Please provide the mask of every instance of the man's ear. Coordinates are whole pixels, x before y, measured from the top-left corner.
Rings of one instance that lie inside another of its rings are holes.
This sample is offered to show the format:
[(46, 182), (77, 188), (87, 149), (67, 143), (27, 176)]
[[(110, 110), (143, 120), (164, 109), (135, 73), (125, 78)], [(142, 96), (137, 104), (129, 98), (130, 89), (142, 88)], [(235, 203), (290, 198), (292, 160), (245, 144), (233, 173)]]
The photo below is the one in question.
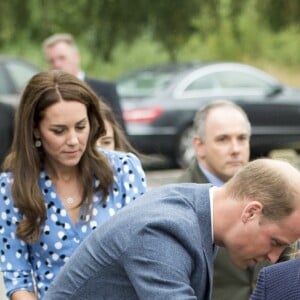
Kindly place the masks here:
[(203, 140), (198, 136), (194, 136), (192, 142), (193, 140), (193, 145), (197, 158), (205, 158), (205, 144)]
[(248, 202), (247, 202), (242, 212), (242, 219), (243, 223), (253, 220), (257, 217), (260, 217), (262, 214), (263, 209), (263, 205), (261, 202), (257, 201), (250, 201)]

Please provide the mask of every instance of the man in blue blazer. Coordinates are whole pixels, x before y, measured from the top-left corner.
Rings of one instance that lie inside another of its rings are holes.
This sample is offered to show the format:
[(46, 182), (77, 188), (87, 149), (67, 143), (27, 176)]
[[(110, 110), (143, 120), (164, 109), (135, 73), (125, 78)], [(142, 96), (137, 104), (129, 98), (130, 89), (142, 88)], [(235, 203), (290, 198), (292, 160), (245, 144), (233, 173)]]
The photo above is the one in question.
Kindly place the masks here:
[(230, 180), (220, 187), (214, 187), (209, 184), (188, 183), (167, 185), (150, 191), (99, 227), (79, 246), (51, 285), (43, 300), (93, 299), (118, 300), (125, 299), (136, 300), (194, 299), (203, 300), (210, 299), (213, 281), (213, 261), (217, 245), (227, 247), (230, 259), (242, 269), (267, 259), (275, 263), (285, 247), (300, 237), (300, 172), (288, 163), (269, 159), (261, 159), (251, 162), (239, 170)]
[(72, 35), (67, 33), (58, 33), (47, 38), (43, 43), (43, 51), (49, 65), (49, 69), (58, 69), (69, 73), (83, 80), (92, 88), (95, 93), (111, 107), (120, 126), (125, 130), (125, 125), (120, 100), (114, 83), (106, 81), (98, 80), (88, 77), (85, 74), (81, 69), (80, 64), (80, 53)]

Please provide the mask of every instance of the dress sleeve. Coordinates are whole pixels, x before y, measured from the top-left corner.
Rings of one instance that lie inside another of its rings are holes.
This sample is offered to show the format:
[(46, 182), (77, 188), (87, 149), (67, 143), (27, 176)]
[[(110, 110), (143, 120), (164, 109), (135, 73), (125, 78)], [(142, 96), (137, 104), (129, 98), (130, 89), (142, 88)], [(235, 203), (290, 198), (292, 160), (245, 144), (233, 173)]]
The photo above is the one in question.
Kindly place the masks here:
[(116, 155), (110, 157), (113, 169), (114, 175), (113, 194), (118, 193), (122, 200), (121, 202), (123, 207), (136, 199), (140, 196), (145, 193), (146, 189), (146, 181), (145, 174), (140, 161), (135, 154), (130, 153), (112, 152)]
[(16, 237), (16, 226), (20, 219), (20, 215), (17, 208), (14, 207), (12, 197), (10, 191), (12, 179), (10, 173), (2, 173), (0, 176), (0, 205), (1, 209), (0, 216), (0, 231), (1, 235), (0, 242), (0, 268), (3, 273), (3, 277), (8, 297), (16, 290), (25, 290), (32, 291), (34, 290), (31, 272), (31, 266), (29, 262), (30, 256), (27, 244)]
[(263, 267), (259, 273), (258, 278), (255, 289), (254, 289), (252, 294), (250, 298), (250, 300), (262, 300), (266, 299), (265, 296), (265, 271)]

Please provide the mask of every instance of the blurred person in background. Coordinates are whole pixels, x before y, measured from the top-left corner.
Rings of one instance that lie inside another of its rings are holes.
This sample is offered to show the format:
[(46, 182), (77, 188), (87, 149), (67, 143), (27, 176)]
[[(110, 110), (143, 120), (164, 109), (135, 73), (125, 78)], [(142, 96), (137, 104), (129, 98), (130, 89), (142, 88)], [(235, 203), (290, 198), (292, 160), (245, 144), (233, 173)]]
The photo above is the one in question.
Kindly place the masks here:
[(72, 35), (68, 33), (57, 33), (44, 40), (42, 46), (44, 54), (50, 69), (55, 69), (64, 71), (76, 76), (80, 79), (85, 81), (94, 91), (102, 99), (112, 108), (116, 118), (124, 132), (126, 132), (126, 128), (124, 122), (122, 108), (119, 96), (117, 92), (115, 84), (111, 82), (101, 80), (97, 80), (86, 76), (84, 72), (81, 68), (80, 57), (80, 53), (78, 48)]
[(97, 142), (97, 146), (98, 146), (104, 149), (121, 151), (130, 152), (136, 154), (137, 156), (141, 155), (130, 143), (116, 119), (114, 114), (112, 110), (106, 103), (102, 102), (100, 105), (100, 109), (102, 114), (106, 130), (106, 134), (100, 137)]
[(96, 145), (99, 138), (106, 132), (98, 98), (88, 85), (71, 74), (56, 70), (36, 74), (29, 82), (23, 94), (17, 112), (15, 132), (11, 150), (4, 162), (4, 171), (0, 177), (0, 204), (2, 211), (0, 218), (1, 237), (0, 242), (0, 262), (8, 298), (15, 300), (42, 299), (49, 286), (61, 268), (84, 239), (101, 224), (105, 222), (119, 210), (143, 194), (146, 188), (145, 175), (139, 160), (134, 154), (100, 150)]
[[(224, 100), (220, 100), (207, 104), (198, 111), (195, 117), (194, 122), (195, 135), (193, 139), (193, 144), (195, 152), (195, 158), (187, 170), (178, 178), (177, 182), (211, 183), (215, 186), (221, 186), (226, 182), (242, 167), (248, 163), (250, 155), (250, 142), (251, 128), (250, 123), (246, 114), (241, 107), (232, 102)], [(248, 300), (256, 281), (258, 271), (261, 266), (249, 267), (244, 270), (239, 269), (230, 261), (227, 250), (224, 248), (220, 247), (214, 262), (214, 282), (212, 300)]]
[(7, 104), (3, 103), (0, 102), (0, 135), (1, 139), (0, 150), (0, 171), (2, 170), (2, 166), (4, 159), (8, 152), (12, 142), (13, 136), (14, 123), (14, 119), (15, 109), (11, 106)]

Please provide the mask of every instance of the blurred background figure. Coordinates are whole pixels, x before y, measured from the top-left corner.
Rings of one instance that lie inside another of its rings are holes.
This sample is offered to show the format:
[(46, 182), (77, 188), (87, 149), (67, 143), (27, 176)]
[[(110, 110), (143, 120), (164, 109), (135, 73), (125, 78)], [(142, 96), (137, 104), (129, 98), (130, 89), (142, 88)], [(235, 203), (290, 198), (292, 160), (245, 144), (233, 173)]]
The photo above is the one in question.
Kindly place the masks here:
[(12, 106), (0, 102), (0, 135), (1, 139), (0, 148), (0, 172), (2, 169), (2, 164), (6, 155), (8, 152), (12, 142), (13, 136), (14, 120), (14, 116), (15, 110)]
[(100, 105), (100, 109), (102, 114), (105, 126), (106, 134), (100, 137), (97, 142), (97, 146), (98, 146), (104, 149), (121, 151), (134, 153), (138, 155), (138, 152), (133, 147), (128, 140), (122, 129), (117, 121), (115, 116), (111, 108), (103, 102)]
[(86, 76), (80, 65), (80, 53), (78, 48), (72, 35), (67, 33), (57, 33), (45, 39), (42, 46), (44, 54), (50, 69), (56, 69), (64, 71), (76, 76), (80, 79), (85, 81), (94, 91), (101, 98), (111, 107), (117, 120), (124, 131), (126, 131), (119, 95), (118, 95), (115, 84), (111, 82), (94, 79)]
[[(193, 144), (195, 152), (195, 159), (184, 173), (179, 177), (178, 182), (211, 183), (216, 186), (221, 186), (226, 182), (243, 166), (249, 161), (250, 153), (250, 140), (251, 128), (250, 123), (246, 114), (242, 108), (232, 102), (224, 100), (220, 100), (208, 104), (199, 110), (196, 115), (194, 121), (195, 136), (193, 138)], [(259, 266), (253, 267), (249, 267), (244, 270), (237, 268), (231, 261), (225, 248), (220, 247), (214, 263), (214, 273), (213, 300), (248, 300), (256, 281)]]

